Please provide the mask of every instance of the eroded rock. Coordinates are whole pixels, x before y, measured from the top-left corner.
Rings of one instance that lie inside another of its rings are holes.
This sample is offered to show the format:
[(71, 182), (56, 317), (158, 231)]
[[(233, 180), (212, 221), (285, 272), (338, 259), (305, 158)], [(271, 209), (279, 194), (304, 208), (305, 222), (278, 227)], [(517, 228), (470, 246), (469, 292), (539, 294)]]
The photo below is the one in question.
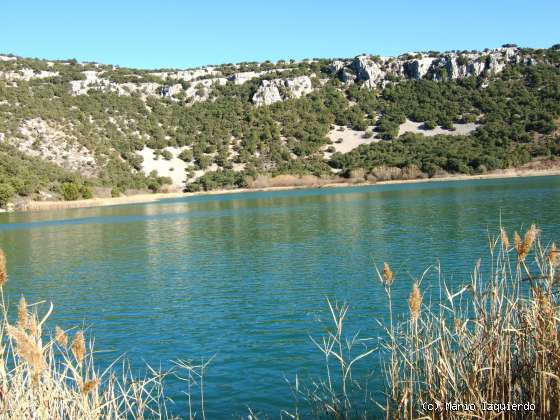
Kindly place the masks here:
[(258, 106), (264, 105), (268, 105), (287, 99), (291, 97), (298, 98), (313, 91), (313, 88), (311, 80), (309, 76), (301, 76), (291, 79), (283, 79), (263, 80), (252, 98), (254, 104)]
[(328, 69), (333, 74), (337, 74), (338, 78), (344, 82), (349, 83), (357, 81), (368, 87), (383, 86), (391, 80), (408, 79), (420, 79), (425, 78), (433, 80), (454, 79), (460, 79), (472, 76), (478, 77), (486, 71), (490, 74), (496, 74), (502, 71), (508, 63), (517, 63), (534, 64), (534, 59), (523, 57), (519, 49), (515, 47), (507, 47), (479, 52), (452, 52), (432, 55), (423, 53), (409, 54), (394, 58), (363, 55), (358, 56), (348, 64), (338, 60), (333, 61)]

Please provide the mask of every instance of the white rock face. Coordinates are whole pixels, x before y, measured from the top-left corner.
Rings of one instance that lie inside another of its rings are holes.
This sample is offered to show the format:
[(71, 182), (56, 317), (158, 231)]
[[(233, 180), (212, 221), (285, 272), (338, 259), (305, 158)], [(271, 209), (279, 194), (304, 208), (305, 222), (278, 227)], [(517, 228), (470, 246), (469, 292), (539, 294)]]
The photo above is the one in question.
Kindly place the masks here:
[(86, 94), (89, 89), (94, 85), (99, 84), (108, 83), (108, 81), (104, 79), (98, 79), (98, 72), (94, 71), (84, 71), (83, 73), (86, 78), (85, 80), (70, 81), (71, 91), (71, 95), (79, 95)]
[(161, 86), (157, 83), (116, 83), (102, 77), (101, 73), (94, 71), (84, 71), (83, 73), (87, 79), (84, 80), (70, 81), (71, 91), (72, 95), (85, 95), (90, 89), (97, 90), (104, 92), (111, 92), (116, 93), (121, 96), (126, 96), (134, 94), (139, 94), (144, 97), (158, 95)]
[(174, 79), (186, 81), (191, 81), (200, 77), (214, 76), (218, 77), (222, 74), (213, 67), (206, 67), (198, 69), (186, 70), (166, 72), (154, 72), (149, 74), (164, 79)]
[(373, 87), (378, 83), (385, 78), (386, 72), (382, 69), (382, 65), (374, 60), (370, 57), (364, 55), (356, 57), (352, 63), (352, 67), (356, 72), (357, 79), (365, 82), (364, 84), (369, 87)]
[(181, 84), (173, 84), (175, 85), (168, 86), (168, 91), (167, 96), (172, 97), (183, 91), (183, 88)]
[(311, 79), (307, 76), (302, 76), (292, 79), (283, 79), (263, 80), (260, 86), (253, 96), (253, 103), (258, 106), (265, 105), (269, 105), (273, 103), (287, 99), (290, 97), (298, 98), (304, 95), (311, 93), (313, 90)]
[[(90, 89), (98, 90), (104, 92), (111, 92), (116, 93), (121, 96), (126, 96), (139, 94), (143, 100), (150, 96), (162, 96), (161, 90), (162, 84), (152, 82), (146, 83), (116, 83), (104, 78), (102, 72), (92, 71), (84, 71), (85, 80), (76, 80), (70, 82), (71, 90), (71, 95), (86, 95)], [(208, 99), (210, 90), (214, 84), (223, 85), (227, 83), (227, 79), (222, 77), (195, 80), (188, 89), (184, 90), (180, 83), (176, 83), (172, 85), (167, 85), (168, 91), (165, 96), (172, 98), (181, 92), (184, 91), (187, 97), (191, 98), (194, 102)], [(175, 77), (170, 80), (175, 80), (180, 77)]]
[(67, 169), (78, 171), (85, 174), (91, 175), (95, 173), (96, 163), (93, 153), (86, 148), (77, 143), (74, 137), (68, 134), (63, 130), (58, 128), (54, 123), (50, 123), (40, 118), (34, 118), (23, 122), (19, 129), (20, 133), (20, 137), (10, 139), (10, 142), (16, 146), (19, 150), (31, 156), (39, 157), (57, 164)]
[[(527, 58), (523, 58), (518, 48), (514, 47), (507, 47), (473, 53), (461, 53), (453, 52), (432, 56), (425, 54), (408, 54), (397, 58), (385, 57), (374, 57), (365, 55), (357, 56), (350, 64), (337, 60), (333, 61), (329, 67), (330, 72), (337, 75), (344, 82), (349, 83), (355, 80), (361, 82), (367, 87), (384, 86), (391, 78), (404, 79), (419, 79), (426, 78), (434, 80), (441, 80), (442, 78), (459, 79), (471, 76), (480, 76), (485, 70), (492, 75), (501, 72), (508, 63), (528, 62)], [(355, 78), (350, 70), (356, 73)], [(534, 60), (529, 59), (532, 65)]]
[(87, 79), (84, 80), (70, 81), (71, 89), (71, 94), (76, 95), (84, 95), (91, 89), (107, 92), (113, 92), (123, 96), (130, 95), (136, 93), (146, 96), (159, 95), (159, 91), (160, 85), (156, 83), (116, 83), (102, 77), (102, 73), (94, 71), (84, 71), (83, 73)]
[(346, 69), (342, 69), (339, 73), (340, 80), (341, 80), (346, 83), (350, 83), (356, 80), (356, 76), (347, 69), (345, 68)]
[(25, 68), (17, 71), (0, 72), (0, 79), (11, 81), (19, 81), (21, 80), (28, 81), (32, 79), (41, 79), (58, 76), (59, 74), (58, 72), (46, 71), (35, 72), (33, 69)]
[(292, 96), (296, 98), (306, 95), (312, 92), (313, 88), (311, 79), (307, 76), (301, 76), (290, 80), (290, 79), (285, 80), (285, 85), (289, 90)]
[(186, 96), (192, 99), (193, 102), (205, 101), (209, 98), (210, 90), (214, 84), (219, 85), (224, 85), (228, 82), (226, 78), (217, 78), (215, 79), (204, 79), (199, 81), (193, 82), (191, 86), (185, 91)]
[(424, 57), (426, 58), (417, 59), (409, 61), (403, 63), (403, 71), (406, 77), (413, 79), (421, 79), (427, 74), (433, 63), (435, 59), (431, 57)]
[(342, 61), (338, 60), (334, 60), (329, 67), (329, 71), (334, 74), (335, 73), (337, 73), (343, 69), (346, 65), (346, 63)]
[(280, 80), (272, 80), (274, 81), (262, 80), (261, 85), (253, 96), (252, 100), (254, 104), (258, 106), (264, 105), (268, 105), (282, 100), (282, 97), (278, 88), (279, 85), (278, 82), (283, 82)]
[(236, 73), (232, 75), (227, 79), (231, 81), (235, 84), (239, 85), (243, 84), (248, 81), (252, 79), (256, 78), (262, 75), (264, 73), (262, 72), (258, 72), (251, 71), (247, 72), (244, 72)]

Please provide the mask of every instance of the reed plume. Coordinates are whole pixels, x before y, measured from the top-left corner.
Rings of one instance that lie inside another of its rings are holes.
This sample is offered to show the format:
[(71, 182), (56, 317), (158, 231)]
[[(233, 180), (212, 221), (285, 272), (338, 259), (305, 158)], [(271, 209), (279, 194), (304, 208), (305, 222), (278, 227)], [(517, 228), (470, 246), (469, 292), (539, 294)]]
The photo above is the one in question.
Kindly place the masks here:
[(515, 231), (514, 234), (514, 247), (519, 255), (522, 250), (522, 241), (521, 237), (517, 231)]
[(93, 357), (85, 357), (86, 347), (84, 336), (80, 330), (75, 336), (71, 348), (74, 358), (65, 348), (56, 355), (57, 347), (53, 345), (54, 339), (63, 344), (69, 342), (66, 334), (59, 326), (48, 344), (42, 345), (41, 324), (46, 318), (37, 323), (37, 332), (40, 336), (34, 337), (23, 328), (9, 324), (5, 312), (2, 321), (7, 336), (11, 338), (5, 346), (0, 346), (0, 418), (19, 418), (64, 420), (68, 419), (87, 420), (103, 419), (150, 418), (169, 419), (163, 395), (162, 381), (166, 373), (155, 372), (146, 379), (133, 377), (129, 367), (122, 373), (122, 379), (118, 379), (114, 369), (108, 369), (99, 375), (93, 363)]
[[(500, 229), (499, 233), (503, 246), (498, 253), (494, 252), (494, 240), (490, 244), (487, 268), (482, 271), (478, 262), (469, 283), (449, 288), (438, 270), (440, 293), (431, 295), (430, 302), (423, 305), (418, 282), (414, 284), (408, 300), (412, 325), (408, 321), (391, 328), (383, 348), (390, 353), (396, 365), (387, 363), (384, 368), (389, 389), (385, 406), (385, 418), (443, 418), (447, 419), (488, 418), (489, 413), (482, 408), (484, 401), (530, 401), (522, 414), (502, 412), (502, 418), (560, 418), (560, 318), (560, 298), (551, 281), (554, 268), (560, 261), (557, 245), (553, 242), (547, 250), (543, 248), (539, 230), (532, 224), (523, 237), (517, 231), (513, 236), (513, 247), (517, 253), (517, 267), (523, 265), (524, 271), (512, 269), (516, 262), (510, 262), (505, 229)], [(429, 408), (421, 407), (424, 401), (444, 402), (455, 401), (472, 404), (474, 410), (460, 409), (456, 411), (439, 413)], [(534, 257), (531, 265), (524, 264), (530, 252)], [(422, 323), (418, 322), (422, 311)]]
[(391, 286), (394, 280), (394, 274), (391, 269), (388, 263), (386, 262), (384, 263), (383, 272), (383, 284), (389, 287)]
[(6, 327), (8, 335), (15, 340), (17, 354), (31, 366), (35, 373), (39, 373), (44, 369), (45, 365), (42, 348), (40, 346), (33, 338), (20, 328), (8, 324)]
[(523, 240), (521, 238), (519, 234), (516, 231), (514, 237), (515, 248), (517, 252), (518, 256), (518, 262), (523, 263), (528, 255), (539, 232), (539, 231), (533, 223), (530, 227), (526, 233)]
[(412, 290), (409, 296), (408, 302), (411, 315), (411, 319), (415, 322), (418, 320), (420, 312), (422, 302), (422, 298), (418, 284), (415, 282), (413, 286)]
[(75, 335), (72, 344), (71, 349), (74, 356), (77, 362), (81, 364), (84, 358), (86, 350), (85, 339), (82, 331), (78, 331)]
[(22, 329), (22, 330), (27, 328), (28, 320), (27, 304), (24, 296), (21, 296), (18, 306), (18, 313), (17, 324), (18, 328)]
[(27, 322), (27, 326), (26, 326), (29, 333), (32, 337), (37, 337), (39, 336), (38, 325), (36, 314), (32, 314), (31, 316), (28, 316)]
[(7, 271), (7, 266), (6, 259), (4, 251), (0, 248), (0, 287), (4, 285), (7, 281), (8, 280)]
[(550, 248), (547, 258), (549, 265), (553, 268), (554, 268), (559, 265), (560, 259), (560, 251), (558, 250), (555, 242), (553, 242)]
[(510, 244), (507, 232), (504, 228), (500, 228), (500, 236), (504, 249), (509, 249)]
[(68, 337), (64, 330), (58, 326), (56, 326), (55, 331), (55, 339), (58, 344), (62, 347), (66, 348), (68, 344)]
[(80, 388), (82, 395), (86, 395), (95, 390), (99, 384), (99, 380), (96, 378), (93, 379), (85, 382)]

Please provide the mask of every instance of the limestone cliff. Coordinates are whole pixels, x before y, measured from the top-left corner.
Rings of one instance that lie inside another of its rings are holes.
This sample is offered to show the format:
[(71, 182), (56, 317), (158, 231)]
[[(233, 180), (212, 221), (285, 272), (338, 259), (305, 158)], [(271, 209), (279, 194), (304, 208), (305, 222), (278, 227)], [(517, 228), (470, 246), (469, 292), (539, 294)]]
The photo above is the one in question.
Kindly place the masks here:
[(502, 71), (506, 65), (511, 64), (522, 63), (530, 65), (535, 63), (530, 57), (525, 57), (517, 47), (504, 47), (480, 52), (418, 53), (407, 54), (397, 57), (383, 57), (367, 55), (360, 55), (351, 60), (343, 61), (335, 60), (329, 68), (331, 73), (335, 74), (344, 82), (361, 82), (368, 87), (374, 87), (385, 83), (390, 80), (427, 78), (432, 80), (459, 79), (471, 76), (479, 76), (485, 72), (489, 74), (496, 74)]

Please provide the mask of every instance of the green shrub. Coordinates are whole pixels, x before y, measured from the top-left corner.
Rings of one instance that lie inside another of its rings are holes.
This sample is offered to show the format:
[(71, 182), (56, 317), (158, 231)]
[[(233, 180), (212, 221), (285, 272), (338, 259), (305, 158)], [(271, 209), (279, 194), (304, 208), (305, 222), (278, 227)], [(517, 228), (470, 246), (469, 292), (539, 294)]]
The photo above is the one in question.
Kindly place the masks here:
[(204, 170), (208, 168), (211, 162), (211, 158), (208, 156), (204, 155), (200, 155), (195, 159), (195, 163), (198, 167), (199, 169)]
[(80, 190), (80, 191), (82, 198), (86, 199), (90, 199), (93, 198), (93, 194), (90, 186), (86, 185), (83, 185)]
[(6, 206), (10, 199), (14, 197), (16, 193), (15, 189), (9, 184), (5, 183), (0, 183), (0, 208), (6, 207)]
[(80, 188), (80, 186), (72, 182), (66, 182), (68, 183), (63, 183), (61, 187), (63, 197), (65, 201), (74, 201), (79, 199), (81, 195)]
[(189, 161), (190, 163), (193, 159), (193, 154), (191, 150), (187, 149), (184, 149), (178, 156), (178, 158), (188, 163)]
[(431, 120), (424, 122), (422, 126), (422, 129), (427, 130), (431, 130), (436, 128), (437, 126), (436, 122)]

